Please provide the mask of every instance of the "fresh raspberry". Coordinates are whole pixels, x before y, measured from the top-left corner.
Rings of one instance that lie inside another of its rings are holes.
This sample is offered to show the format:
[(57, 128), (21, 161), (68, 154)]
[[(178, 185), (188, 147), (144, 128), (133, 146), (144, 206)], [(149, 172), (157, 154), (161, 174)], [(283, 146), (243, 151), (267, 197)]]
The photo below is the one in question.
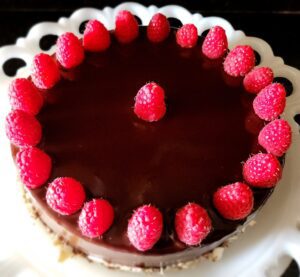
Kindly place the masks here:
[(197, 43), (198, 37), (198, 32), (196, 26), (193, 24), (185, 24), (177, 31), (176, 36), (176, 40), (179, 45), (184, 48), (190, 48), (194, 47)]
[(64, 68), (69, 69), (73, 68), (81, 64), (84, 59), (84, 50), (82, 45), (80, 41), (74, 34), (70, 32), (63, 33), (65, 34), (60, 35), (56, 43), (57, 50), (56, 51), (56, 57), (58, 61)]
[(267, 151), (268, 152), (276, 156), (282, 156), (288, 149), (291, 143), (291, 128), (288, 122), (282, 119), (277, 119), (269, 123), (260, 131), (258, 139), (260, 145), (264, 147)]
[(143, 86), (138, 92), (135, 98), (134, 113), (140, 118), (146, 121), (151, 122), (160, 120), (164, 116), (166, 111), (166, 107), (164, 99), (165, 95), (164, 90), (158, 85), (154, 81)]
[(35, 117), (23, 111), (19, 110), (14, 110), (9, 113), (6, 118), (6, 134), (10, 141), (14, 144), (20, 147), (29, 146), (34, 146), (39, 143), (42, 133), (41, 125)]
[(274, 187), (281, 178), (282, 174), (282, 168), (279, 162), (273, 154), (258, 153), (248, 159), (245, 163), (243, 167), (243, 176), (246, 182), (251, 185), (255, 187), (266, 188)]
[(230, 184), (220, 188), (214, 193), (213, 200), (214, 206), (223, 217), (230, 220), (240, 220), (246, 218), (251, 212), (253, 208), (254, 200), (253, 194), (251, 189), (245, 184), (240, 182), (235, 182), (237, 183)]
[(46, 200), (48, 205), (55, 211), (60, 214), (65, 215), (70, 215), (76, 212), (83, 206), (85, 199), (85, 192), (83, 187), (81, 183), (74, 179), (69, 177), (60, 177), (62, 178), (57, 178), (50, 183), (47, 189), (46, 196)]
[(205, 239), (210, 232), (212, 228), (211, 222), (210, 218), (207, 213), (206, 210), (197, 204), (193, 203), (189, 203), (180, 209), (176, 212), (175, 221), (175, 229), (178, 237), (180, 241), (186, 244), (191, 246), (198, 245)]
[(256, 97), (253, 102), (253, 107), (255, 112), (260, 118), (264, 120), (269, 121), (276, 119), (284, 110), (286, 102), (286, 92), (284, 86), (278, 83), (272, 83), (263, 89)]
[(22, 78), (18, 78), (13, 80), (9, 87), (9, 95), (10, 103), (12, 107), (12, 109), (17, 110), (22, 110), (30, 114), (34, 115), (38, 114), (43, 104), (43, 98), (40, 92), (36, 88), (28, 79)]
[(102, 51), (103, 51), (109, 48), (111, 42), (110, 35), (110, 34), (103, 24), (97, 20), (90, 20), (86, 25), (83, 37), (83, 46), (85, 50), (93, 52)]
[(78, 224), (81, 231), (84, 236), (91, 238), (95, 238), (100, 236), (108, 230), (112, 224), (114, 219), (114, 212), (113, 208), (110, 203), (106, 200), (102, 199), (93, 199), (85, 204), (80, 214)]
[(116, 20), (115, 25), (116, 23), (115, 33), (117, 40), (122, 43), (129, 43), (136, 39), (139, 33), (139, 28), (138, 23), (136, 19), (131, 12), (130, 12), (126, 10), (123, 10), (119, 11), (116, 17)]
[(166, 16), (160, 13), (156, 13), (152, 18), (147, 28), (147, 36), (150, 41), (155, 43), (160, 42), (164, 40), (168, 37), (170, 30), (170, 25), (168, 20)]
[(224, 64), (224, 69), (227, 74), (234, 77), (243, 76), (245, 76), (255, 65), (255, 55), (253, 50), (251, 46), (245, 45), (240, 45), (235, 47), (235, 48), (231, 50), (225, 59)]
[(146, 251), (152, 248), (159, 239), (161, 235), (163, 227), (163, 221), (162, 216), (159, 210), (153, 206), (149, 205), (145, 205), (138, 208), (133, 214), (129, 221), (127, 230), (127, 234), (130, 241), (134, 247), (141, 251)]
[(218, 26), (216, 26), (211, 28), (206, 36), (202, 45), (202, 51), (204, 55), (211, 59), (217, 59), (223, 56), (227, 50), (228, 46), (228, 43), (225, 31), (222, 27)]
[(245, 77), (243, 81), (243, 83), (245, 90), (251, 93), (257, 94), (258, 93), (264, 88), (270, 84), (272, 83), (274, 77), (272, 69), (268, 67), (262, 67), (258, 68), (255, 68), (248, 73)]
[(47, 55), (49, 54), (39, 53), (41, 54), (38, 54), (34, 57), (31, 71), (32, 71), (31, 77), (34, 84), (37, 88), (42, 89), (49, 89), (51, 88), (59, 81), (60, 77), (60, 73), (58, 67), (56, 63), (51, 56)]
[(37, 148), (33, 147), (27, 147), (22, 149), (17, 153), (16, 158), (16, 163), (19, 171), (20, 177), (23, 183), (27, 188), (31, 189), (35, 189), (40, 187), (46, 182), (50, 175), (52, 166), (51, 158), (45, 153), (41, 150)]

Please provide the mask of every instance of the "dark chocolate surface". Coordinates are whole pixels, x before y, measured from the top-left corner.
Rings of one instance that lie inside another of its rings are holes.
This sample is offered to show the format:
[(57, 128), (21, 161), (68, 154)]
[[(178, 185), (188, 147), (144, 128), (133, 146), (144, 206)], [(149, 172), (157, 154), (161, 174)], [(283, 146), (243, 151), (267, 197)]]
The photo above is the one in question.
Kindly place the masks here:
[[(210, 61), (201, 55), (201, 39), (194, 49), (182, 49), (176, 45), (173, 33), (164, 43), (153, 44), (146, 40), (143, 28), (138, 39), (129, 45), (121, 45), (114, 41), (108, 51), (98, 54), (86, 54), (86, 59), (78, 68), (64, 73), (64, 78), (52, 89), (44, 93), (47, 103), (38, 117), (43, 127), (43, 139), (39, 147), (48, 153), (53, 159), (53, 170), (50, 181), (57, 177), (68, 176), (76, 178), (83, 183), (89, 199), (96, 197), (104, 197), (111, 202), (115, 210), (115, 220), (109, 231), (101, 238), (92, 240), (97, 244), (135, 252), (126, 235), (127, 222), (133, 210), (141, 205), (150, 203), (158, 207), (164, 215), (164, 231), (160, 240), (153, 249), (145, 254), (157, 254), (177, 252), (187, 248), (176, 239), (173, 226), (173, 219), (176, 209), (192, 201), (199, 203), (208, 210), (213, 222), (213, 231), (202, 244), (206, 245), (218, 240), (234, 231), (241, 222), (234, 222), (222, 219), (213, 208), (211, 201), (212, 194), (219, 187), (232, 182), (242, 181), (242, 167), (241, 162), (246, 160), (250, 154), (258, 152), (257, 137), (260, 128), (264, 123), (253, 114), (252, 107), (253, 97), (244, 91), (239, 80), (229, 78), (223, 73), (222, 60)], [(150, 81), (155, 81), (165, 89), (167, 105), (167, 113), (161, 121), (154, 123), (145, 122), (137, 118), (133, 112), (134, 97), (140, 87)], [(60, 216), (53, 212), (46, 204), (44, 199), (46, 186), (30, 192), (35, 199), (44, 205), (45, 209), (64, 225), (80, 236), (77, 224), (78, 213), (72, 216)], [(261, 206), (272, 190), (255, 190), (255, 209)]]

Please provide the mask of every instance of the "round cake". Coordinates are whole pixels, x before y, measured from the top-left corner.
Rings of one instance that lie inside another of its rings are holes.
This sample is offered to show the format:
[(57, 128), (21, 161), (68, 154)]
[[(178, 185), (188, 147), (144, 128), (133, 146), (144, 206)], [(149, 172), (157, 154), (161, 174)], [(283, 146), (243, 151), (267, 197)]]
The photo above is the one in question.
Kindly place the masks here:
[(205, 37), (198, 37), (197, 30), (193, 24), (186, 24), (178, 29), (170, 27), (168, 20), (162, 13), (154, 15), (148, 26), (140, 26), (129, 11), (120, 11), (116, 18), (116, 29), (109, 32), (100, 21), (94, 20), (88, 22), (81, 41), (72, 33), (64, 33), (58, 38), (56, 55), (39, 54), (34, 57), (31, 76), (26, 79), (16, 78), (10, 86), (11, 113), (7, 116), (6, 133), (12, 144), (12, 151), (26, 194), (41, 221), (76, 251), (81, 253), (91, 260), (122, 268), (159, 268), (178, 265), (196, 259), (225, 242), (252, 218), (269, 197), (282, 174), (282, 158), (291, 143), (291, 129), (286, 121), (279, 118), (285, 106), (285, 91), (282, 85), (273, 82), (273, 71), (267, 67), (255, 67), (255, 54), (250, 46), (240, 45), (229, 51), (225, 31), (219, 26), (213, 27)]

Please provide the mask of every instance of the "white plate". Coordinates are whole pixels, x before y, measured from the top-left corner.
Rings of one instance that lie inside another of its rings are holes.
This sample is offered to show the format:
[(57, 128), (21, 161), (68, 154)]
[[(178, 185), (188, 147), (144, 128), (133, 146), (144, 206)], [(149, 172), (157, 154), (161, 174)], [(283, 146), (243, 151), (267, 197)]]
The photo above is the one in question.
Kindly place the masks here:
[[(300, 72), (296, 69), (285, 65), (282, 59), (274, 56), (270, 46), (264, 41), (258, 38), (245, 36), (244, 32), (234, 30), (230, 23), (219, 17), (204, 17), (199, 14), (192, 14), (182, 7), (172, 5), (159, 8), (152, 6), (148, 7), (135, 3), (125, 3), (113, 8), (107, 7), (102, 10), (87, 8), (77, 10), (68, 18), (62, 18), (57, 22), (43, 22), (32, 27), (25, 38), (19, 38), (15, 45), (11, 45), (0, 48), (0, 64), (13, 57), (22, 58), (29, 66), (34, 55), (40, 51), (39, 42), (44, 35), (51, 34), (60, 34), (70, 30), (79, 36), (79, 26), (82, 22), (91, 18), (96, 18), (100, 20), (110, 29), (114, 28), (114, 16), (120, 9), (127, 9), (131, 11), (141, 19), (143, 24), (147, 25), (152, 15), (159, 11), (170, 17), (178, 18), (183, 23), (193, 23), (197, 26), (199, 34), (215, 25), (220, 25), (226, 30), (230, 48), (238, 44), (249, 44), (261, 55), (261, 65), (266, 65), (272, 68), (276, 76), (285, 77), (293, 83), (293, 94), (287, 98), (287, 106), (283, 117), (289, 121), (293, 130), (293, 144), (287, 155), (283, 178), (270, 199), (256, 218), (257, 223), (254, 227), (250, 228), (226, 249), (222, 260), (215, 263), (203, 260), (197, 267), (177, 272), (165, 272), (166, 276), (238, 276), (278, 276), (284, 271), (292, 256), (300, 266), (300, 146), (299, 127), (294, 120), (294, 116), (300, 112)], [(16, 174), (10, 152), (9, 142), (6, 138), (4, 131), (4, 119), (10, 108), (7, 96), (8, 83), (13, 79), (5, 75), (1, 66), (0, 71), (0, 165), (0, 209), (1, 217), (0, 240), (0, 276), (7, 276), (55, 276), (131, 276), (135, 273), (113, 271), (99, 265), (89, 263), (81, 257), (75, 257), (71, 258), (62, 263), (56, 261), (61, 250), (53, 246), (53, 241), (45, 231), (32, 221), (23, 203), (21, 194), (16, 183)], [(27, 65), (18, 71), (18, 76), (29, 76), (29, 69)], [(47, 52), (54, 53), (53, 47)]]

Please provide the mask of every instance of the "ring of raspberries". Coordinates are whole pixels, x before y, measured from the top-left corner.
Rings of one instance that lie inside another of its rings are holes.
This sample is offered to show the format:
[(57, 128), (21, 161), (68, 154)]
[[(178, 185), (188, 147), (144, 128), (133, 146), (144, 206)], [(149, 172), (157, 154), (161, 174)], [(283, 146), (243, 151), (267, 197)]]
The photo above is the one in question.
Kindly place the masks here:
[[(280, 83), (273, 83), (273, 71), (267, 67), (255, 67), (255, 57), (253, 49), (247, 45), (238, 45), (225, 56), (228, 50), (228, 44), (225, 30), (218, 25), (210, 29), (202, 45), (202, 54), (209, 59), (224, 59), (224, 71), (229, 75), (235, 77), (244, 77), (243, 81), (244, 89), (251, 94), (257, 94), (253, 104), (254, 111), (262, 120), (269, 121), (259, 133), (258, 142), (267, 152), (253, 155), (243, 163), (243, 174), (244, 180), (222, 186), (212, 196), (213, 205), (221, 216), (228, 220), (244, 220), (253, 210), (254, 199), (251, 187), (262, 188), (274, 187), (281, 178), (282, 168), (277, 158), (285, 154), (291, 143), (291, 128), (287, 121), (278, 118), (285, 108), (286, 94), (285, 89)], [(10, 141), (19, 148), (16, 158), (16, 163), (22, 183), (29, 189), (35, 189), (45, 185), (51, 174), (52, 162), (51, 157), (36, 147), (42, 138), (42, 128), (36, 117), (43, 105), (43, 94), (61, 79), (60, 67), (67, 69), (78, 66), (84, 59), (84, 51), (100, 52), (109, 48), (111, 41), (111, 34), (102, 23), (96, 20), (89, 20), (81, 42), (73, 33), (62, 34), (57, 41), (56, 59), (42, 52), (33, 58), (31, 79), (17, 78), (9, 86), (9, 97), (12, 109), (6, 119), (6, 132)], [(106, 199), (90, 199), (87, 203), (84, 187), (78, 180), (64, 176), (49, 183), (46, 194), (46, 203), (57, 213), (67, 216), (78, 212), (78, 226), (84, 236), (91, 238), (99, 237), (107, 231), (114, 222), (114, 209)], [(163, 228), (163, 216), (157, 207), (148, 204), (136, 208), (128, 222), (127, 236), (133, 246), (140, 251), (146, 251), (152, 248), (160, 238)], [(188, 246), (199, 245), (213, 229), (213, 224), (207, 211), (196, 203), (188, 203), (176, 211), (174, 223), (177, 239)], [(161, 120), (167, 113), (164, 89), (155, 82), (151, 82), (142, 86), (135, 97), (134, 112), (141, 120), (151, 122)], [(128, 11), (120, 11), (116, 17), (116, 28), (114, 32), (118, 42), (125, 44), (132, 42), (139, 35), (139, 26), (134, 16)], [(147, 37), (150, 42), (157, 44), (166, 39), (170, 32), (169, 20), (163, 14), (157, 13), (152, 18), (147, 28)], [(185, 24), (176, 32), (176, 40), (178, 47), (189, 48), (194, 47), (198, 42), (198, 30), (193, 24)]]

